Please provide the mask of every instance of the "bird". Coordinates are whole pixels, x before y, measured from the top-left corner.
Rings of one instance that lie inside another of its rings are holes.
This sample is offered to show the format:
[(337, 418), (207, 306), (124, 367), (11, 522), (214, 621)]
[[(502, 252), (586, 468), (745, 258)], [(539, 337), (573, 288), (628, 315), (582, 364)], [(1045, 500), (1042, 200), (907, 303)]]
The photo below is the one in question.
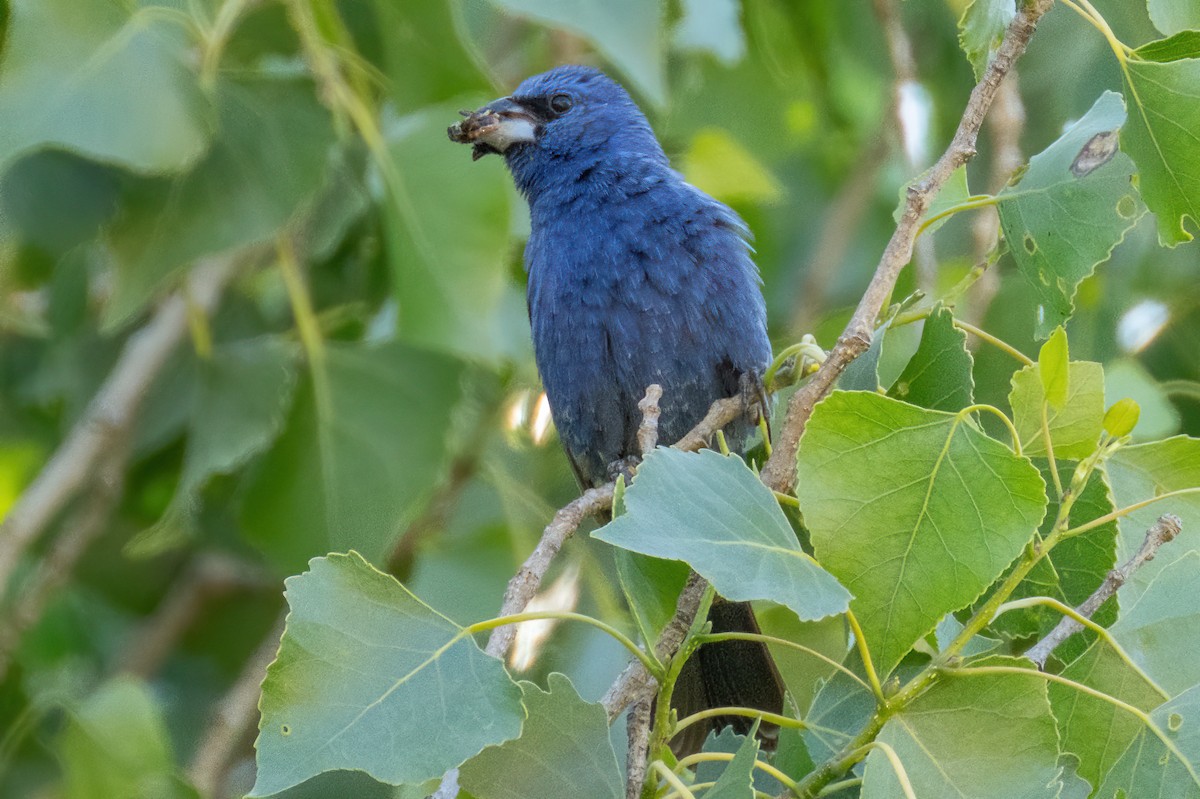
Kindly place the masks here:
[[(524, 251), (528, 307), (535, 359), (558, 435), (581, 488), (600, 485), (627, 471), (640, 455), (637, 434), (642, 415), (637, 405), (652, 383), (661, 386), (659, 441), (674, 442), (693, 429), (717, 399), (743, 394), (750, 409), (723, 431), (731, 449), (740, 452), (767, 406), (761, 382), (772, 357), (760, 274), (753, 260), (750, 230), (736, 212), (687, 182), (672, 166), (645, 115), (622, 85), (593, 66), (563, 65), (523, 80), (513, 93), (485, 105), (448, 129), (451, 140), (472, 145), (472, 158), (500, 155), (530, 210), (530, 234)], [(733, 641), (706, 645), (688, 662), (676, 686), (672, 703), (681, 716), (706, 708), (745, 706), (779, 714), (783, 703), (782, 681), (768, 650), (759, 642)], [(715, 632), (759, 632), (749, 603), (716, 601), (708, 616)], [(713, 729), (729, 725), (745, 735), (751, 727), (748, 717), (726, 716), (713, 720)], [(676, 752), (698, 751), (708, 730), (695, 724), (698, 734), (676, 744)], [(763, 724), (759, 734), (769, 744), (775, 729)]]

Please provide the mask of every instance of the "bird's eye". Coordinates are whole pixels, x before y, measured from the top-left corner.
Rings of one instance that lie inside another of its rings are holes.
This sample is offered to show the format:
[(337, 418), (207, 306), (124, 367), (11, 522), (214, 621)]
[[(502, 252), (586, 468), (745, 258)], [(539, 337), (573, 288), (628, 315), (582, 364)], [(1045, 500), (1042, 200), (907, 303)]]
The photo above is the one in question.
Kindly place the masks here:
[(551, 109), (557, 114), (564, 114), (572, 108), (573, 104), (573, 100), (569, 95), (560, 93), (551, 97), (549, 104)]

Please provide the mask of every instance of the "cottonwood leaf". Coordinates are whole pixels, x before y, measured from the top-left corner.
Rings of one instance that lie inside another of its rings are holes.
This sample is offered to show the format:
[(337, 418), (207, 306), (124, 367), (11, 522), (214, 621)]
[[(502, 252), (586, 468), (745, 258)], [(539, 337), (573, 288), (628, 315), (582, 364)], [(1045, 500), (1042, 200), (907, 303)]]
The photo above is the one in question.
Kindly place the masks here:
[(792, 529), (773, 495), (739, 458), (724, 456), (708, 449), (694, 454), (660, 446), (645, 458), (625, 496), (627, 512), (593, 533), (594, 537), (620, 547), (660, 558), (684, 561), (711, 583), (720, 595), (733, 601), (770, 600), (791, 608), (801, 619), (814, 620), (846, 611), (851, 594), (802, 550)]
[(954, 326), (952, 313), (942, 305), (933, 311), (925, 322), (918, 348), (888, 392), (890, 397), (929, 409), (956, 412), (973, 403), (974, 382), (972, 373), (973, 359), (966, 347), (966, 334)]
[(959, 20), (959, 42), (973, 69), (976, 81), (980, 80), (990, 61), (1003, 39), (1004, 34), (1016, 11), (1014, 0), (971, 0)]
[(1133, 740), (1108, 774), (1094, 795), (1095, 799), (1133, 799), (1143, 797), (1170, 797), (1174, 799), (1197, 799), (1200, 795), (1200, 686), (1195, 686), (1153, 710), (1149, 717), (1157, 732), (1142, 724)]
[(1032, 464), (981, 432), (964, 416), (918, 408), (874, 393), (837, 391), (818, 405), (807, 426), (798, 455), (797, 494), (818, 560), (856, 596), (852, 605), (881, 672), (889, 673), (918, 639), (929, 633), (946, 613), (967, 606), (1015, 559), (1042, 519), (1046, 505), (1044, 483)]
[(1096, 266), (1104, 262), (1145, 211), (1132, 184), (1134, 163), (1118, 149), (1118, 134), (1127, 117), (1121, 95), (1106, 91), (1086, 114), (1045, 151), (1033, 157), (1021, 178), (997, 194), (997, 209), (1005, 239), (1018, 268), (1034, 288), (1040, 302), (1037, 321), (1037, 336), (1043, 338), (1072, 315), (1074, 294), (1080, 282), (1093, 273)]
[(1147, 6), (1150, 17), (1156, 28), (1165, 34), (1169, 35), (1179, 33), (1187, 29), (1200, 30), (1200, 6), (1192, 0), (1147, 0)]
[[(1044, 682), (1032, 670), (1028, 676), (1007, 673), (973, 677), (959, 676), (945, 678), (886, 722), (877, 739), (895, 749), (917, 797), (970, 797), (974, 799), (1045, 799), (1059, 795), (1058, 738)], [(902, 799), (906, 796), (888, 759), (876, 748), (866, 757), (862, 799)], [(1023, 661), (996, 657), (983, 659), (979, 664), (1013, 666)]]
[[(1078, 774), (1097, 786), (1141, 727), (1136, 717), (1108, 702), (1063, 684), (1051, 683), (1049, 687), (1050, 700), (1058, 722), (1063, 750), (1075, 755), (1079, 759)], [(1086, 651), (1063, 670), (1062, 676), (1145, 711), (1151, 710), (1163, 701), (1162, 696), (1122, 660), (1107, 643), (1097, 640)]]
[(262, 548), (286, 574), (295, 572), (309, 557), (332, 550), (357, 549), (372, 561), (384, 557), (403, 522), (421, 510), (421, 500), (437, 479), (444, 459), (452, 412), (460, 396), (461, 362), (396, 343), (372, 346), (328, 343), (311, 379), (301, 386), (282, 433), (250, 477), (242, 512), (247, 538)]
[(196, 515), (199, 510), (199, 492), (213, 475), (230, 473), (270, 446), (284, 424), (293, 397), (296, 381), (296, 347), (275, 338), (264, 337), (220, 347), (200, 365), (200, 382), (196, 402), (192, 405), (184, 459), (176, 494), (162, 519), (130, 542), (126, 549), (127, 555), (142, 556), (157, 554), (181, 543), (196, 532)]
[(1180, 51), (1170, 46), (1171, 39), (1147, 44), (1135, 52), (1135, 58), (1124, 61), (1123, 66), (1130, 111), (1129, 121), (1122, 132), (1122, 146), (1138, 166), (1140, 193), (1157, 218), (1160, 244), (1171, 247), (1192, 240), (1193, 234), (1185, 229), (1184, 220), (1190, 217), (1192, 228), (1200, 224), (1200, 162), (1194, 155), (1200, 147), (1200, 104), (1196, 88), (1200, 83), (1200, 53), (1179, 59)]
[(175, 776), (178, 769), (171, 748), (171, 740), (160, 709), (146, 685), (132, 678), (119, 677), (102, 685), (78, 706), (69, 708), (69, 720), (58, 742), (58, 751), (63, 767), (63, 795), (69, 799), (112, 799), (116, 797), (154, 797), (158, 799), (193, 799), (197, 794)]
[(251, 796), (268, 796), (329, 770), (361, 770), (388, 784), (424, 781), (441, 775), (489, 746), (517, 737), (525, 717), (520, 691), (499, 661), (484, 654), (463, 629), (428, 606), (391, 577), (374, 569), (357, 552), (312, 559), (309, 571), (285, 580), (285, 595), (290, 609), (279, 652), (263, 683), (257, 754), (258, 776)]
[(211, 111), (190, 64), (193, 60), (186, 32), (177, 22), (152, 14), (148, 8), (99, 0), (11, 0), (0, 77), (0, 170), (25, 151), (56, 146), (99, 161), (114, 163), (141, 172), (175, 172), (195, 161), (207, 148), (212, 128)]
[[(1105, 463), (1115, 507), (1122, 508), (1177, 490), (1200, 489), (1200, 439), (1179, 436), (1161, 441), (1120, 448)], [(1182, 520), (1182, 531), (1157, 558), (1144, 564), (1131, 575), (1122, 588), (1121, 603), (1132, 602), (1168, 564), (1184, 553), (1200, 549), (1200, 490), (1168, 498), (1122, 516), (1118, 522), (1117, 561), (1123, 563), (1130, 559), (1142, 545), (1147, 531), (1163, 513), (1175, 514)]]
[(709, 799), (754, 799), (754, 767), (759, 749), (758, 740), (755, 735), (751, 734), (745, 737), (732, 760), (727, 763), (716, 782), (704, 795)]
[(690, 566), (680, 561), (654, 558), (624, 549), (617, 549), (613, 554), (619, 582), (644, 642), (653, 645), (674, 616), (679, 596), (691, 573)]
[[(1083, 459), (1095, 450), (1101, 433), (1105, 408), (1103, 367), (1099, 363), (1078, 361), (1070, 363), (1067, 397), (1061, 408), (1047, 407), (1046, 412), (1055, 457)], [(1045, 441), (1042, 430), (1042, 414), (1045, 393), (1040, 366), (1036, 365), (1014, 373), (1009, 398), (1013, 413), (1013, 421), (1019, 436), (1023, 452), (1030, 456), (1046, 456)]]
[(105, 324), (112, 327), (137, 312), (152, 294), (190, 262), (201, 256), (271, 239), (323, 185), (334, 136), (332, 122), (309, 81), (286, 78), (258, 77), (220, 82), (216, 96), (220, 124), (211, 149), (188, 172), (172, 180), (146, 179), (132, 182), (124, 201), (124, 211), (108, 234), (117, 273), (115, 294), (105, 310)]
[[(952, 173), (930, 205), (922, 219), (923, 223), (927, 225), (924, 229), (925, 235), (931, 235), (949, 220), (949, 216), (939, 216), (950, 209), (966, 201), (970, 196), (966, 167), (959, 167)], [(900, 221), (907, 206), (908, 194), (914, 185), (920, 184), (930, 174), (928, 170), (901, 187), (899, 193), (899, 202), (893, 213), (893, 217), (896, 222)]]
[(624, 796), (624, 782), (609, 735), (607, 716), (602, 705), (585, 702), (565, 675), (553, 673), (549, 676), (547, 692), (528, 682), (520, 683), (528, 716), (518, 738), (485, 749), (461, 767), (458, 783), (476, 799), (527, 799), (531, 797), (585, 797), (599, 799), (618, 799)]
[(592, 3), (585, 0), (491, 0), (495, 5), (511, 13), (569, 30), (590, 41), (656, 105), (665, 105), (667, 98), (663, 36), (663, 11), (658, 3), (635, 0), (611, 0), (605, 3)]
[[(1120, 616), (1110, 629), (1112, 635), (1138, 665), (1172, 696), (1200, 683), (1200, 660), (1195, 656), (1200, 650), (1200, 593), (1195, 590), (1200, 575), (1200, 552), (1193, 550), (1170, 562), (1135, 596), (1128, 599), (1118, 590), (1118, 598), (1122, 603)], [(1161, 551), (1157, 557), (1171, 561)]]

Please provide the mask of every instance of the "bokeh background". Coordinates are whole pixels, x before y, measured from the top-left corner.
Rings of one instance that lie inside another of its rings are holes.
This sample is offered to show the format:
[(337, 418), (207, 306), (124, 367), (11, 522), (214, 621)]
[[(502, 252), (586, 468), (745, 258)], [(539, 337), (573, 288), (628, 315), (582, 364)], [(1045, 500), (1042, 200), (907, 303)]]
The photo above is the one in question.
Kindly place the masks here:
[[(494, 614), (504, 586), (554, 511), (577, 492), (540, 399), (525, 315), (521, 254), (529, 220), (497, 157), (474, 161), (444, 133), (459, 111), (508, 93), (523, 77), (568, 61), (599, 65), (625, 84), (645, 109), (675, 165), (694, 183), (735, 208), (752, 226), (777, 350), (807, 333), (832, 346), (883, 250), (902, 186), (931, 163), (950, 137), (975, 79), (956, 38), (963, 0), (173, 0), (7, 0), (0, 10), (0, 514), (9, 514), (0, 533), (0, 798), (238, 797), (252, 784), (257, 682), (278, 641), (284, 579), (324, 552), (357, 549), (447, 616), (465, 624)], [(1139, 436), (1200, 433), (1200, 249), (1161, 250), (1148, 215), (1079, 291), (1070, 337), (1073, 357), (1105, 362), (1112, 395), (1132, 395), (1143, 405)], [(1021, 160), (1045, 147), (1121, 78), (1104, 39), (1067, 9), (1057, 7), (1043, 22), (969, 169), (973, 190), (996, 191)], [(924, 244), (894, 297), (948, 289), (991, 252), (995, 235), (988, 212), (956, 216)], [(1032, 354), (1036, 299), (1003, 255), (960, 303), (959, 314)], [(566, 671), (587, 699), (597, 698), (626, 659), (616, 644), (584, 627), (563, 627), (535, 651), (526, 676)], [(556, 600), (627, 626), (605, 548), (573, 540), (553, 573)], [(1095, 0), (1119, 36), (1132, 46), (1156, 38), (1142, 2)], [(976, 355), (977, 400), (1005, 406), (1012, 364), (992, 348)], [(287, 796), (398, 796), (362, 777), (330, 775)], [(885, 385), (916, 346), (917, 325), (889, 332), (881, 365)], [(46, 468), (55, 452), (82, 440), (92, 446), (60, 474)], [(788, 685), (803, 705), (816, 675), (787, 661)], [(902, 29), (913, 61), (896, 60), (884, 33)], [(845, 643), (838, 625), (805, 633), (835, 650)]]

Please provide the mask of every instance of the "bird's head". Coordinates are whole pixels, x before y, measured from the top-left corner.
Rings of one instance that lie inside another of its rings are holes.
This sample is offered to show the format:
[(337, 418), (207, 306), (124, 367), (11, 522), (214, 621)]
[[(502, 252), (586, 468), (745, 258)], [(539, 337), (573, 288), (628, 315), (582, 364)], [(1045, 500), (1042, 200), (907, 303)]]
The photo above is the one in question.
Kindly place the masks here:
[(524, 80), (510, 96), (498, 99), (473, 112), (462, 112), (465, 118), (447, 130), (452, 141), (473, 144), (473, 158), (502, 153), (519, 187), (528, 194), (549, 182), (576, 180), (603, 165), (618, 167), (623, 160), (635, 159), (667, 165), (666, 158), (642, 112), (619, 84), (592, 67), (562, 66)]

